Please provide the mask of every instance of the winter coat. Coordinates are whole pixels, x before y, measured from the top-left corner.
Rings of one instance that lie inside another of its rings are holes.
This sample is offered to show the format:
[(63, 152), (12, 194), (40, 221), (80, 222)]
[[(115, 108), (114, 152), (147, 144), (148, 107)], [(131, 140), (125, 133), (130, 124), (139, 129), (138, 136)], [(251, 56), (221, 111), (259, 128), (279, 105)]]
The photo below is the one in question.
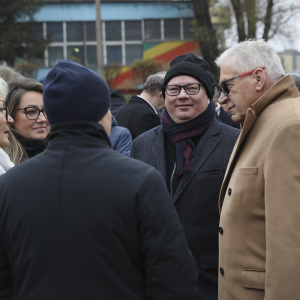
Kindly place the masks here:
[(130, 155), (130, 151), (132, 140), (131, 135), (128, 129), (123, 127), (119, 126), (114, 116), (112, 114), (112, 124), (110, 136), (111, 146), (111, 148), (122, 154), (123, 154), (129, 157)]
[(77, 300), (122, 299), (126, 300), (171, 299), (192, 299), (196, 291), (197, 270), (194, 260), (190, 254), (177, 216), (160, 174), (153, 168), (118, 153), (110, 148), (108, 136), (101, 125), (91, 122), (57, 123), (51, 127), (50, 143), (44, 152), (13, 168), (0, 178), (0, 300)]
[(116, 115), (116, 119), (119, 125), (128, 129), (132, 135), (132, 139), (134, 139), (141, 134), (161, 124), (159, 116), (155, 112), (153, 108), (144, 100), (140, 97), (136, 96), (132, 96), (128, 103), (125, 106), (121, 107)]
[(300, 236), (298, 230), (300, 210), (300, 94), (289, 74), (281, 79), (248, 109), (241, 133), (230, 159), (220, 194), (220, 233), (219, 237), (220, 249), (219, 300), (241, 299), (246, 300), (293, 300), (300, 299), (300, 288), (298, 274), (300, 258)]
[[(185, 173), (180, 181), (176, 191), (173, 197), (173, 201), (185, 234), (190, 249), (197, 263), (199, 275), (198, 280), (198, 289), (197, 300), (210, 299), (217, 300), (218, 294), (217, 290), (218, 282), (218, 229), (219, 221), (218, 198), (222, 182), (230, 155), (240, 131), (228, 126), (213, 119), (211, 124), (201, 138), (195, 150), (194, 155), (191, 160), (192, 171)], [(132, 142), (131, 156), (157, 168), (166, 181), (167, 157), (168, 153), (165, 150), (165, 135), (160, 125), (159, 126), (143, 134)]]

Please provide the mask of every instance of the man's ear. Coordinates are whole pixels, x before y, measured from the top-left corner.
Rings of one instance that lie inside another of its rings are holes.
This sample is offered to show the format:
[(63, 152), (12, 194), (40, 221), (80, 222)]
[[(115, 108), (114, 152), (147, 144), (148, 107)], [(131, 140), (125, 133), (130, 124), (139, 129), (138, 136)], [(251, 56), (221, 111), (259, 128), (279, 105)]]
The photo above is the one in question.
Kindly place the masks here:
[(161, 101), (163, 99), (162, 92), (161, 90), (157, 95), (158, 102), (159, 101)]
[(263, 90), (266, 85), (267, 78), (266, 74), (263, 69), (259, 68), (253, 73), (253, 74), (255, 81), (256, 91), (258, 92)]

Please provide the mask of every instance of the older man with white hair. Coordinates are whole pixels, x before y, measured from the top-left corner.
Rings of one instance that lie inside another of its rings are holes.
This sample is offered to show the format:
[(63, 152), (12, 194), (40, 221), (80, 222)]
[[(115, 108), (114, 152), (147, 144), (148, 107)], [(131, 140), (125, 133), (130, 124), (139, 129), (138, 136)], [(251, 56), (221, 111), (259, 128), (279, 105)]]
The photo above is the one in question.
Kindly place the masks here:
[(300, 95), (290, 75), (285, 76), (280, 60), (273, 47), (262, 40), (250, 40), (240, 43), (225, 51), (215, 62), (221, 68), (220, 85), (225, 96), (221, 103), (226, 103), (233, 121), (241, 124), (242, 130), (231, 156), (221, 190), (219, 203), (220, 207), (219, 250), (219, 300), (241, 299), (246, 300), (283, 300), (300, 299), (299, 271), (300, 251), (299, 217), (300, 211)]

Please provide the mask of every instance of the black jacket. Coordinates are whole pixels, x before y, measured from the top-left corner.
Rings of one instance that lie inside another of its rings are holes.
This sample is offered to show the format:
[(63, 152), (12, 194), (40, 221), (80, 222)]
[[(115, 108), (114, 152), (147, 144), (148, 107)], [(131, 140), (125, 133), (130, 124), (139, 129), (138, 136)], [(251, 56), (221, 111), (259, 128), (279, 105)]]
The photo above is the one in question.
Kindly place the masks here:
[(116, 119), (119, 125), (123, 127), (128, 128), (132, 136), (132, 139), (134, 139), (141, 134), (161, 124), (159, 117), (155, 112), (151, 106), (144, 100), (137, 96), (132, 96), (128, 103), (119, 109), (116, 115)]
[[(219, 221), (218, 198), (222, 182), (231, 153), (240, 131), (221, 123), (214, 119), (210, 126), (203, 134), (195, 150), (194, 155), (191, 160), (192, 171), (185, 173), (181, 179), (173, 197), (173, 202), (184, 230), (187, 241), (191, 251), (197, 263), (199, 275), (197, 300), (217, 300), (218, 296), (218, 227)], [(160, 125), (138, 137), (132, 144), (131, 152), (131, 156), (157, 168), (160, 172), (165, 180), (167, 180), (167, 156), (165, 144), (165, 135)]]
[(104, 300), (183, 299), (192, 299), (196, 291), (197, 272), (195, 262), (189, 252), (182, 229), (161, 175), (153, 168), (118, 153), (109, 147), (109, 140), (101, 125), (87, 122), (56, 124), (51, 129), (49, 146), (44, 152), (13, 168), (0, 178), (0, 300), (31, 300)]

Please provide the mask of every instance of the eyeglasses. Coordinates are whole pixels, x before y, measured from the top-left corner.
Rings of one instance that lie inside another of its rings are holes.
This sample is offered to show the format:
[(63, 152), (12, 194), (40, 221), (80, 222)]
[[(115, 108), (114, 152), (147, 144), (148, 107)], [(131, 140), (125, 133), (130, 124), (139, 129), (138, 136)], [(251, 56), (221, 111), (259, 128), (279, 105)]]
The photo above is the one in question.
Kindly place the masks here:
[[(227, 96), (228, 96), (230, 92), (230, 88), (229, 90), (227, 83), (235, 79), (249, 75), (253, 73), (254, 73), (257, 68), (255, 69), (251, 71), (240, 75), (226, 80), (224, 81), (220, 84), (220, 88), (219, 95), (220, 95), (222, 91), (226, 97)], [(260, 68), (264, 70), (266, 68), (264, 67), (262, 68)]]
[(45, 118), (47, 118), (46, 113), (44, 109), (41, 110), (35, 107), (27, 107), (25, 108), (15, 109), (18, 110), (24, 110), (25, 112), (26, 117), (30, 120), (34, 120), (38, 118), (41, 112)]
[(5, 112), (6, 121), (9, 121), (9, 117), (8, 108), (7, 107), (1, 108), (0, 107), (0, 111), (2, 111), (2, 114), (4, 110)]
[(172, 96), (177, 96), (181, 92), (181, 88), (183, 88), (188, 95), (193, 95), (199, 93), (200, 89), (200, 88), (202, 85), (202, 83), (191, 83), (193, 84), (188, 84), (180, 86), (181, 85), (172, 85), (164, 86), (165, 90), (167, 95)]

